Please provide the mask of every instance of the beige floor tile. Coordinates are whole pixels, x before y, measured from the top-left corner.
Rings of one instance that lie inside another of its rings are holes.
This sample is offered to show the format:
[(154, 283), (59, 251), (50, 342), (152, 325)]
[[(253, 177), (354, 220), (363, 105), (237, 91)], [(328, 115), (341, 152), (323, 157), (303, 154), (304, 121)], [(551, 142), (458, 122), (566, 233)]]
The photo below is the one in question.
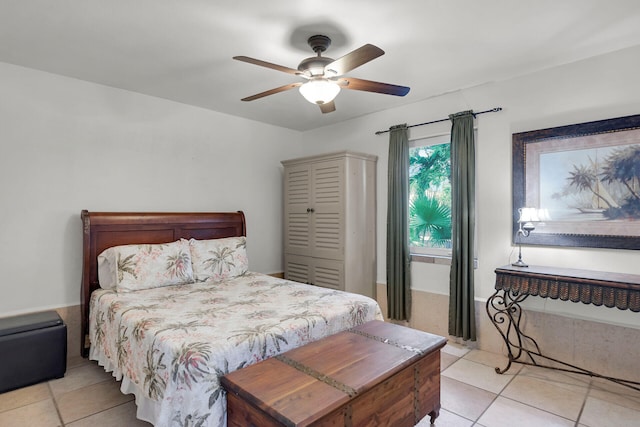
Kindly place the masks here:
[(463, 345), (453, 342), (449, 341), (442, 349), (442, 352), (448, 353), (455, 356), (460, 357), (464, 356), (466, 354), (470, 351), (470, 349)]
[(135, 402), (132, 401), (98, 413), (65, 425), (68, 427), (120, 427), (124, 426), (129, 427), (149, 427), (153, 425), (151, 424), (136, 418), (136, 407)]
[(95, 363), (79, 355), (75, 355), (71, 356), (68, 355), (67, 360), (67, 369), (69, 369), (73, 368), (87, 364)]
[(441, 405), (448, 411), (474, 421), (488, 408), (498, 395), (493, 393), (447, 377), (441, 377)]
[(488, 366), (495, 368), (496, 367), (503, 368), (507, 366), (508, 360), (506, 356), (481, 350), (472, 350), (464, 356), (464, 359), (470, 360)]
[(49, 382), (54, 398), (77, 389), (105, 381), (113, 381), (113, 376), (95, 363), (90, 364), (86, 364), (67, 370), (64, 378), (53, 380)]
[[(443, 409), (442, 408), (438, 417), (435, 422), (434, 426), (439, 427), (471, 427), (473, 424), (473, 422)], [(415, 427), (430, 427), (430, 417), (426, 417), (418, 423)]]
[(575, 421), (577, 420), (586, 397), (588, 391), (588, 387), (555, 382), (524, 375), (521, 373), (513, 379), (500, 395)]
[(560, 386), (565, 386), (572, 389), (576, 387), (587, 388), (591, 385), (591, 377), (585, 375), (565, 372), (541, 367), (529, 366), (524, 366), (519, 374), (526, 376), (555, 383)]
[(509, 372), (502, 374), (497, 374), (494, 368), (475, 362), (464, 359), (460, 359), (442, 372), (442, 375), (474, 386), (494, 393), (498, 395), (512, 379), (519, 369), (519, 367), (512, 367)]
[(503, 397), (498, 397), (494, 403), (489, 408), (480, 418), (477, 425), (488, 427), (556, 427), (573, 427), (575, 422), (541, 410)]
[(624, 407), (635, 410), (640, 411), (640, 391), (623, 386), (604, 379), (594, 378), (589, 396), (605, 401), (617, 404)]
[(459, 359), (460, 358), (449, 353), (441, 352), (440, 357), (441, 355), (441, 371), (445, 370), (448, 367)]
[(69, 423), (107, 409), (114, 407), (132, 400), (134, 395), (124, 395), (119, 391), (120, 383), (113, 380), (111, 381), (105, 381), (72, 391), (57, 397), (56, 399), (60, 413), (64, 422)]
[(0, 413), (0, 426), (5, 427), (56, 427), (62, 425), (58, 416), (54, 403), (52, 399), (47, 399), (38, 402)]
[(50, 393), (46, 382), (0, 394), (0, 412), (16, 408), (40, 401), (50, 398)]
[(579, 421), (582, 424), (589, 427), (636, 427), (640, 426), (640, 411), (633, 410), (619, 405), (591, 397), (587, 397), (582, 414)]

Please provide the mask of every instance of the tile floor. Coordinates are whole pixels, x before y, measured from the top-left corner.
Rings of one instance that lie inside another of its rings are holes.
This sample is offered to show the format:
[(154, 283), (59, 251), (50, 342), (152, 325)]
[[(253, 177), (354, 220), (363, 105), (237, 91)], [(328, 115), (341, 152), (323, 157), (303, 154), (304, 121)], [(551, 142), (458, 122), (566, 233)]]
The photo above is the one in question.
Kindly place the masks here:
[[(468, 350), (454, 344), (447, 344), (442, 353), (441, 397), (442, 409), (435, 425), (439, 427), (525, 427), (529, 426), (620, 427), (640, 426), (640, 392), (602, 380), (538, 368), (515, 366), (505, 375), (497, 375), (494, 366), (504, 367), (507, 361), (504, 356), (477, 350)], [(78, 427), (143, 427), (151, 424), (135, 419), (135, 405), (132, 396), (120, 394), (119, 384), (97, 364), (79, 358), (69, 363), (65, 378), (47, 382), (6, 393), (0, 395), (0, 427), (53, 427), (57, 426)], [(429, 427), (428, 417), (419, 423), (419, 427)]]

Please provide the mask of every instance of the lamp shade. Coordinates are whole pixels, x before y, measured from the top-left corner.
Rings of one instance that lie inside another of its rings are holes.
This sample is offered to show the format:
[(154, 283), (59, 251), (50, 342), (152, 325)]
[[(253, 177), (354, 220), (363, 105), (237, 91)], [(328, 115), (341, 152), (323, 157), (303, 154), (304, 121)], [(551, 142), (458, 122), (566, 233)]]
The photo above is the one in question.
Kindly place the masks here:
[(524, 207), (519, 209), (520, 213), (520, 214), (519, 222), (537, 222), (539, 221), (538, 212), (536, 208)]
[(300, 86), (299, 90), (305, 99), (314, 104), (324, 104), (333, 101), (340, 91), (340, 86), (334, 82), (324, 78), (315, 78)]
[(548, 209), (538, 209), (537, 213), (538, 219), (540, 222), (549, 221), (551, 220), (551, 217)]

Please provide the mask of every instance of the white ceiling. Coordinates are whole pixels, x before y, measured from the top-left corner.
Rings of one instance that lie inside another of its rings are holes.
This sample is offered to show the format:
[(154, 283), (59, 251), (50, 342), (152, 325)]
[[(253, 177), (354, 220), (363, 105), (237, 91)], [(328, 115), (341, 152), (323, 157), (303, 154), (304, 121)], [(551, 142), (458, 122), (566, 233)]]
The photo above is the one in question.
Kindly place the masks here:
[[(462, 89), (520, 75), (640, 44), (640, 0), (410, 0), (393, 2), (386, 0), (67, 0), (0, 0), (0, 61), (20, 65), (184, 103), (297, 130), (307, 130)], [(343, 89), (336, 99), (337, 111), (324, 115), (294, 89), (250, 102), (240, 102), (243, 97), (301, 80), (295, 76), (233, 60), (232, 56), (245, 55), (295, 69), (303, 58), (314, 55), (305, 40), (316, 33), (328, 34), (335, 41), (324, 56), (337, 58), (367, 43), (381, 47), (386, 54), (350, 72), (349, 76), (412, 87), (405, 98)]]

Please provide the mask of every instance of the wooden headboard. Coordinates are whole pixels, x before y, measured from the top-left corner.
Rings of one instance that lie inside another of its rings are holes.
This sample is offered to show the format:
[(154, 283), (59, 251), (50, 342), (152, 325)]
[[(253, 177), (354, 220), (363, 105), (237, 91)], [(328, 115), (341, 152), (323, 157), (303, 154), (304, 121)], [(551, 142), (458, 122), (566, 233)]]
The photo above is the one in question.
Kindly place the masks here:
[(129, 244), (153, 244), (173, 242), (181, 238), (210, 239), (242, 236), (246, 236), (246, 224), (243, 212), (203, 213), (142, 213), (120, 212), (90, 212), (83, 209), (81, 216), (83, 227), (83, 257), (81, 295), (82, 324), (81, 329), (81, 355), (87, 358), (89, 347), (89, 303), (92, 291), (99, 289), (97, 257), (101, 252), (110, 247)]

